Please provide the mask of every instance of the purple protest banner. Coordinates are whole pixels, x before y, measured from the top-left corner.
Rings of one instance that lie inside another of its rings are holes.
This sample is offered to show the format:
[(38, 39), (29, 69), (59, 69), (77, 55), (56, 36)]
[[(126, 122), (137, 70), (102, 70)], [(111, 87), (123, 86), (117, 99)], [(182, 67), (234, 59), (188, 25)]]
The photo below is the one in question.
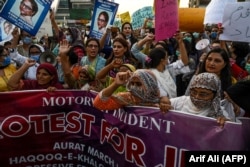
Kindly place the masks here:
[(242, 123), (226, 123), (224, 128), (220, 128), (215, 119), (195, 116), (175, 111), (171, 111), (165, 114), (160, 112), (158, 108), (148, 107), (127, 107), (113, 111), (100, 111), (92, 107), (92, 101), (96, 94), (94, 92), (82, 91), (58, 91), (50, 93), (43, 91), (27, 91), (23, 92), (18, 92), (0, 93), (1, 104), (0, 121), (0, 162), (1, 166), (6, 166), (17, 167), (24, 166), (28, 167), (55, 166), (102, 166), (120, 167), (135, 166), (162, 166), (167, 167), (184, 166), (184, 160), (183, 156), (186, 150), (216, 151), (218, 150), (230, 151), (228, 150), (240, 151), (249, 150), (250, 131), (249, 127), (250, 123), (250, 119), (246, 118), (242, 119)]

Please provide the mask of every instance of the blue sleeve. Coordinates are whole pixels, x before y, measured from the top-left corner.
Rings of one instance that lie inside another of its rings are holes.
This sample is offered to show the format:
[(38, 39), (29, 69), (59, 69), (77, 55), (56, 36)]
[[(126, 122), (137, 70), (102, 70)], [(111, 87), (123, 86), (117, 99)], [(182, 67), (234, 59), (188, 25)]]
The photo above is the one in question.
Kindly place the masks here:
[(142, 64), (143, 68), (145, 68), (145, 60), (147, 56), (147, 55), (141, 52), (140, 48), (137, 47), (137, 43), (136, 43), (132, 46), (131, 51), (132, 53), (138, 61)]
[(95, 71), (96, 75), (104, 66), (105, 68), (106, 59), (105, 59), (101, 57), (100, 56), (96, 66), (96, 73)]

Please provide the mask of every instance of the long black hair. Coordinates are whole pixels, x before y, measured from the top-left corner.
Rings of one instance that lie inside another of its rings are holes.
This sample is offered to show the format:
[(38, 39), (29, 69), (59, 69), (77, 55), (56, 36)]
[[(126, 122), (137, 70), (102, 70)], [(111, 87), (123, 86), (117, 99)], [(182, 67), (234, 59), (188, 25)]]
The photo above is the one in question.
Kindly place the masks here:
[[(125, 39), (121, 38), (115, 38), (113, 41), (113, 43), (118, 42), (122, 44), (123, 46), (123, 47), (127, 48), (127, 50), (124, 54), (124, 58), (125, 62), (123, 63), (128, 63), (133, 65), (137, 68), (140, 68), (141, 67), (138, 61), (131, 52), (129, 46), (128, 42)], [(106, 66), (107, 65), (113, 61), (114, 57), (113, 51), (107, 60), (106, 62)]]
[(163, 48), (152, 48), (154, 49), (150, 50), (149, 54), (149, 58), (150, 59), (146, 60), (145, 64), (147, 68), (155, 68), (160, 64), (161, 60), (166, 58), (167, 53), (165, 49)]
[(123, 23), (121, 28), (121, 32), (123, 32), (124, 26), (128, 24), (130, 26), (131, 30), (131, 34), (130, 38), (131, 46), (129, 47), (132, 47), (134, 43), (136, 43), (138, 40), (134, 37), (133, 32), (133, 28), (131, 23), (130, 22), (127, 22)]
[(197, 74), (204, 73), (202, 72), (207, 72), (206, 69), (206, 62), (209, 55), (213, 53), (217, 53), (220, 54), (223, 59), (225, 63), (225, 67), (221, 70), (220, 74), (221, 84), (222, 91), (228, 90), (226, 89), (232, 85), (232, 79), (230, 63), (229, 56), (225, 50), (221, 48), (216, 48), (211, 50), (210, 50), (204, 60), (199, 69)]

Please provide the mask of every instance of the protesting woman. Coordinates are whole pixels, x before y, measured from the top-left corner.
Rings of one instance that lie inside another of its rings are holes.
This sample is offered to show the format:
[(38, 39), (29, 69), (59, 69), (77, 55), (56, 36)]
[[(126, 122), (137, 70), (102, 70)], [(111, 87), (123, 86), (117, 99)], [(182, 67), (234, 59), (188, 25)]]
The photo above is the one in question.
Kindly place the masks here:
[(22, 80), (23, 73), (24, 74), (27, 70), (28, 68), (36, 64), (36, 61), (31, 59), (27, 59), (25, 63), (15, 72), (9, 80), (8, 82), (8, 86), (12, 89), (10, 90), (29, 90), (42, 89), (46, 89), (49, 91), (51, 91), (57, 89), (63, 89), (63, 86), (59, 83), (56, 68), (52, 65), (48, 63), (43, 63), (38, 66), (36, 74), (36, 80)]

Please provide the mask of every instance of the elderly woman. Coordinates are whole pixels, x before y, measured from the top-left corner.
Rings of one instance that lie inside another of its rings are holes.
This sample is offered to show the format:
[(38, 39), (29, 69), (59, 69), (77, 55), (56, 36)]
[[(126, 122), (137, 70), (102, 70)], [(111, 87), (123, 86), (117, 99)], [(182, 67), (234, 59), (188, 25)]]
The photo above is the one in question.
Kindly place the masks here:
[[(124, 72), (118, 72), (116, 76), (115, 81), (108, 87), (104, 89), (98, 94), (94, 100), (93, 104), (97, 109), (102, 110), (112, 110), (120, 108), (124, 106), (138, 105), (145, 106), (153, 106), (157, 107), (160, 106), (161, 110), (167, 110), (171, 106), (164, 104), (160, 98), (159, 90), (156, 79), (152, 72), (148, 70), (140, 69), (142, 70), (137, 70), (133, 73), (129, 72), (130, 71)], [(119, 86), (126, 84), (127, 92), (122, 92), (115, 94), (113, 94)]]
[(227, 119), (223, 114), (227, 115), (228, 116), (227, 112), (222, 111), (220, 102), (221, 100), (221, 82), (217, 75), (213, 73), (209, 73), (205, 72), (197, 75), (195, 77), (191, 82), (190, 89), (190, 96), (183, 96), (175, 98), (170, 99), (171, 105), (172, 106), (174, 110), (178, 110), (179, 111), (193, 114), (202, 116), (216, 118), (218, 123), (219, 123), (222, 127)]
[(36, 74), (36, 80), (22, 80), (23, 73), (24, 74), (27, 70), (28, 68), (36, 64), (35, 60), (29, 59), (27, 59), (25, 63), (12, 75), (8, 82), (8, 86), (13, 90), (28, 90), (43, 89), (47, 89), (48, 91), (52, 91), (56, 89), (63, 89), (63, 86), (59, 83), (56, 68), (52, 65), (48, 63), (43, 63), (38, 66)]

